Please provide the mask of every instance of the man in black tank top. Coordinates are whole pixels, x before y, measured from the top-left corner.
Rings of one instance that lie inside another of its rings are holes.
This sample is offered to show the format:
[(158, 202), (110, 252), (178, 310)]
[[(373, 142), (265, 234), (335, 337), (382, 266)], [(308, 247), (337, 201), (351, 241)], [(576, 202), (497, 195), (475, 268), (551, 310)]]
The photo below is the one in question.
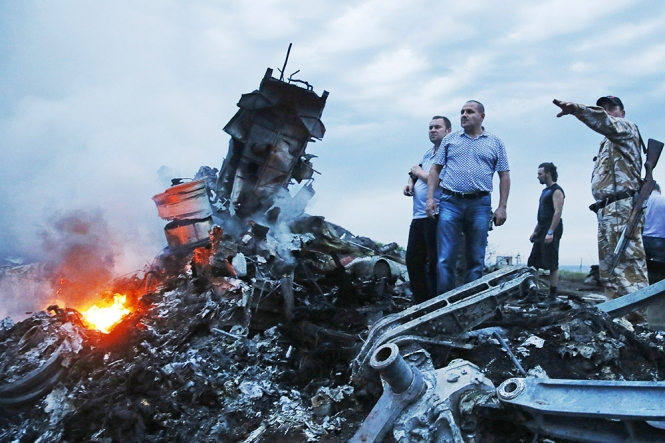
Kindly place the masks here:
[(550, 304), (556, 301), (556, 293), (558, 282), (558, 258), (559, 244), (563, 229), (563, 225), (561, 217), (565, 195), (562, 188), (556, 183), (558, 175), (556, 166), (550, 162), (539, 164), (538, 173), (538, 181), (546, 186), (542, 193), (540, 198), (537, 218), (538, 222), (530, 238), (533, 245), (527, 264), (540, 269), (550, 270), (550, 286), (549, 295), (545, 304)]

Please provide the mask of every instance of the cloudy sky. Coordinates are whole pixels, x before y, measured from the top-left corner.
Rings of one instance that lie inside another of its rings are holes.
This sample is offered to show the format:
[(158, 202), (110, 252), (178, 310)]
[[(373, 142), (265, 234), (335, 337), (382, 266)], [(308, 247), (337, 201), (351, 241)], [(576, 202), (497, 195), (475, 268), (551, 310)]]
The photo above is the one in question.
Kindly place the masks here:
[[(638, 124), (644, 137), (665, 140), (665, 3), (654, 1), (577, 0), (488, 2), (471, 0), (439, 2), (382, 0), (356, 1), (251, 0), (237, 1), (25, 1), (0, 3), (0, 256), (39, 257), (42, 233), (57, 218), (72, 211), (92, 211), (104, 217), (113, 241), (121, 246), (120, 268), (140, 268), (164, 247), (163, 226), (151, 197), (167, 188), (171, 177), (192, 177), (201, 165), (220, 168), (230, 139), (221, 129), (236, 111), (240, 95), (256, 89), (267, 68), (281, 68), (289, 42), (294, 42), (286, 74), (300, 70), (296, 77), (311, 82), (316, 93), (331, 92), (322, 119), (328, 130), (323, 140), (309, 146), (319, 173), (314, 186), (317, 193), (307, 209), (358, 234), (383, 242), (406, 243), (412, 201), (401, 194), (409, 169), (429, 146), (426, 129), (432, 114), (444, 114), (459, 128), (458, 111), (468, 98), (486, 104), (485, 128), (502, 138), (508, 150), (512, 180), (507, 224), (490, 233), (489, 243), (500, 254), (528, 256), (540, 187), (536, 179), (537, 164), (551, 160), (560, 168), (559, 182), (567, 193), (563, 216), (565, 229), (561, 245), (562, 264), (597, 263), (595, 216), (587, 208), (591, 201), (589, 185), (592, 162), (601, 138), (572, 117), (557, 118), (553, 98), (592, 104), (599, 96), (611, 94), (622, 97), (628, 117)], [(656, 169), (655, 177), (665, 182), (665, 163)]]

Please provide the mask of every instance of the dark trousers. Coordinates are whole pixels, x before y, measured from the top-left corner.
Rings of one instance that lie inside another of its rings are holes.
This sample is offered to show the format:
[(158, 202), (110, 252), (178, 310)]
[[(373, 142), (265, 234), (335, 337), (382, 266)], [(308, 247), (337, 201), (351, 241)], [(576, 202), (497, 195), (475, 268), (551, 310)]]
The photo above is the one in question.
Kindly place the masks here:
[(655, 237), (651, 237), (643, 236), (644, 247), (647, 259), (661, 262), (665, 262), (665, 238)]
[[(643, 240), (647, 261), (649, 284), (653, 284), (663, 280), (665, 280), (665, 238), (643, 236)], [(665, 306), (665, 302), (660, 304)], [(665, 308), (663, 308), (663, 313), (665, 313)]]
[(411, 223), (406, 253), (406, 264), (410, 282), (410, 287), (413, 294), (413, 299), (415, 303), (420, 303), (438, 295), (436, 290), (437, 284), (437, 244), (436, 240), (437, 230), (437, 220), (428, 218), (413, 219)]

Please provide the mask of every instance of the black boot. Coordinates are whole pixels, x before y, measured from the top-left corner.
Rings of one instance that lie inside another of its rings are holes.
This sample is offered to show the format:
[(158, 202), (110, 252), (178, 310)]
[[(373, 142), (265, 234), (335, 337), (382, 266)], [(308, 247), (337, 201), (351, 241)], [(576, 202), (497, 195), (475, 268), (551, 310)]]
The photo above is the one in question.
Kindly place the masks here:
[(548, 308), (554, 305), (558, 302), (556, 295), (556, 293), (557, 287), (550, 287), (549, 293), (546, 297), (545, 300), (536, 305), (540, 308)]

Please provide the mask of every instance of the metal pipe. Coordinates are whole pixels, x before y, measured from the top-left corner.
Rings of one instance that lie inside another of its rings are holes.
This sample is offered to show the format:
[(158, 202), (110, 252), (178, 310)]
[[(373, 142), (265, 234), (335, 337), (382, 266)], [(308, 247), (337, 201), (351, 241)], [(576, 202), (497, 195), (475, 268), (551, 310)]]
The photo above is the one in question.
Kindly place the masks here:
[(543, 435), (593, 443), (652, 443), (665, 441), (665, 430), (660, 427), (665, 421), (665, 382), (547, 379), (528, 377), (526, 378), (512, 378), (505, 381), (497, 389), (497, 396), (501, 403), (507, 404), (531, 415), (530, 419), (520, 418), (520, 423), (535, 432)]
[(389, 343), (378, 348), (372, 356), (370, 361), (370, 365), (379, 372), (381, 376), (390, 386), (394, 393), (399, 394), (406, 391), (413, 381), (414, 375), (411, 367), (407, 364), (399, 353), (399, 349), (395, 344)]
[(510, 348), (501, 335), (498, 331), (494, 330), (493, 335), (497, 338), (499, 342), (519, 371), (525, 377), (527, 374), (515, 355)]
[(370, 360), (371, 366), (380, 372), (387, 385), (383, 393), (367, 418), (361, 425), (354, 436), (350, 439), (348, 443), (377, 443), (382, 442), (403, 410), (414, 401), (422, 396), (426, 385), (421, 373), (417, 367), (411, 367), (402, 357), (399, 353), (399, 349), (396, 345), (391, 343), (380, 347), (375, 351)]

